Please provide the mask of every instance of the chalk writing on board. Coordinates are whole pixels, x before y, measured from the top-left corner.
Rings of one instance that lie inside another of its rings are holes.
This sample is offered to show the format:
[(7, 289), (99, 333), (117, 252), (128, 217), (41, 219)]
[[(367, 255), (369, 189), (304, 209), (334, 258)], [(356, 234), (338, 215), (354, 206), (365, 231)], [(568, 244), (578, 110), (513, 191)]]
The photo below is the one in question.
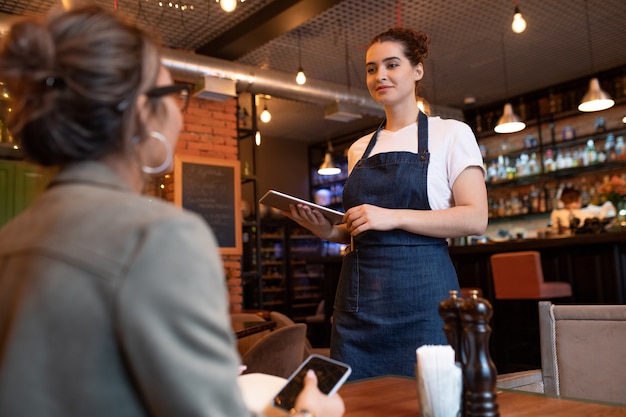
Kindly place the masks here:
[(182, 162), (182, 206), (199, 214), (209, 224), (216, 236), (220, 247), (232, 247), (236, 246), (237, 233), (236, 229), (235, 192), (235, 178), (234, 167)]

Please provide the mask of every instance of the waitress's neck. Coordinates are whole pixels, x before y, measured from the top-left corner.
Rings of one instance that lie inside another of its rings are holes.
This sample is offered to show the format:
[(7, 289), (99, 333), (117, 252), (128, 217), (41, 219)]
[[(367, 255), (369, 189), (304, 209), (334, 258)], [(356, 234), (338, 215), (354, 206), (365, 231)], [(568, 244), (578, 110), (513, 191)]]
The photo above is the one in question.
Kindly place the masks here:
[(386, 107), (385, 110), (386, 120), (385, 129), (389, 131), (396, 131), (416, 122), (419, 110), (416, 104), (413, 106), (405, 104), (393, 107)]

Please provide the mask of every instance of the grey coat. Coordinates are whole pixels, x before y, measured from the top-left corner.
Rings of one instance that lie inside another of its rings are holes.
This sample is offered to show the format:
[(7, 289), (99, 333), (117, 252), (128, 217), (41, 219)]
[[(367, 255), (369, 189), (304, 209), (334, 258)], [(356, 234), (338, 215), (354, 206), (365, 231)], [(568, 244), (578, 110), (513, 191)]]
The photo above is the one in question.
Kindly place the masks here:
[(127, 189), (117, 175), (103, 164), (88, 162), (73, 166), (60, 173), (49, 188), (24, 212), (0, 230), (0, 417), (129, 417), (240, 416), (249, 415), (236, 382), (239, 360), (229, 320), (223, 267), (213, 235), (199, 217), (162, 201), (152, 201)]

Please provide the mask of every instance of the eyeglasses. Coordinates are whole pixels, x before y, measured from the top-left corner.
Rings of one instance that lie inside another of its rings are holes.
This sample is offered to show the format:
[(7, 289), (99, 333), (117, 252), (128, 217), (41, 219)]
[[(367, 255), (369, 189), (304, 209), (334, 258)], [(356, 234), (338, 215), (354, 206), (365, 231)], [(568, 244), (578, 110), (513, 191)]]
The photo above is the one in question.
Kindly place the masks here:
[(189, 103), (190, 95), (190, 89), (188, 85), (184, 84), (175, 84), (167, 86), (157, 87), (150, 90), (145, 93), (147, 97), (154, 98), (158, 98), (169, 95), (173, 95), (181, 111), (184, 112), (187, 108)]

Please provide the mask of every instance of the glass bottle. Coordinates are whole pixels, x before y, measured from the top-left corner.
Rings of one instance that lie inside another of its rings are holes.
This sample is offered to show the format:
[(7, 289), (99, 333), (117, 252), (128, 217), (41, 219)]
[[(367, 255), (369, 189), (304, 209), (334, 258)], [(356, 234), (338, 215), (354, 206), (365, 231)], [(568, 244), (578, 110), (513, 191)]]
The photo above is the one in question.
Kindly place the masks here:
[(597, 152), (595, 146), (594, 140), (590, 138), (587, 142), (586, 151), (585, 149), (586, 155), (587, 165), (592, 165), (597, 163)]

